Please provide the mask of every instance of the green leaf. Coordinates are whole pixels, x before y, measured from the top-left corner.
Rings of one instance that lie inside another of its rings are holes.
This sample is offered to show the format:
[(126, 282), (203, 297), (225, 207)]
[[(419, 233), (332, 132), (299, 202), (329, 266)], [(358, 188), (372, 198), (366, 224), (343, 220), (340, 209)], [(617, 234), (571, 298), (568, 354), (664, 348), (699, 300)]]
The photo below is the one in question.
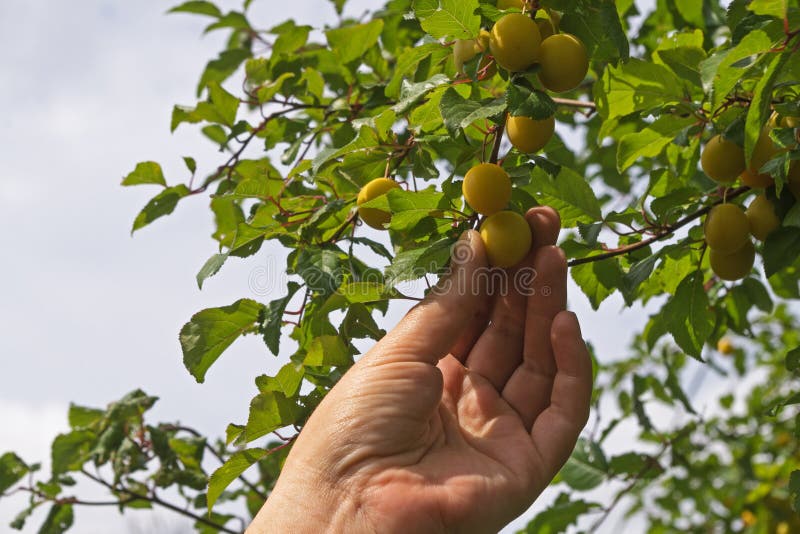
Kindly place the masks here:
[(622, 272), (617, 261), (612, 259), (598, 261), (577, 265), (570, 269), (571, 276), (588, 298), (593, 308), (597, 310), (602, 302), (612, 294), (618, 288), (622, 286)]
[(481, 18), (476, 12), (479, 6), (478, 0), (414, 0), (413, 7), (416, 16), (420, 21), (423, 30), (436, 39), (446, 38), (463, 39), (471, 39), (479, 34)]
[(216, 274), (221, 268), (227, 260), (229, 256), (229, 253), (218, 253), (210, 257), (205, 263), (196, 276), (196, 279), (199, 289), (202, 289), (203, 283), (206, 279)]
[(565, 532), (569, 526), (576, 524), (580, 517), (584, 514), (599, 507), (598, 503), (592, 503), (581, 500), (572, 500), (570, 496), (565, 493), (561, 493), (551, 505), (545, 510), (534, 517), (526, 526), (523, 532), (527, 534), (556, 534)]
[(210, 2), (202, 0), (190, 0), (170, 9), (167, 13), (188, 13), (211, 16), (217, 18), (221, 17), (222, 13), (217, 6)]
[(4, 492), (13, 486), (27, 474), (29, 470), (28, 467), (22, 459), (13, 452), (5, 452), (0, 458), (0, 493)]
[(585, 491), (595, 488), (605, 481), (608, 465), (602, 450), (598, 444), (580, 437), (571, 456), (560, 472), (560, 476), (567, 485), (576, 490)]
[(786, 15), (788, 4), (787, 0), (754, 0), (749, 4), (748, 9), (757, 15), (769, 16), (780, 19), (784, 19)]
[(282, 393), (269, 391), (261, 393), (252, 399), (244, 436), (245, 442), (251, 442), (266, 435), (279, 428), (293, 424), (301, 413), (298, 405), (292, 400), (286, 398)]
[(762, 254), (764, 261), (765, 274), (768, 278), (794, 263), (800, 253), (800, 234), (795, 227), (783, 227), (769, 234), (763, 248)]
[(157, 219), (172, 213), (177, 205), (180, 199), (188, 195), (191, 191), (183, 183), (179, 185), (167, 188), (163, 190), (149, 201), (138, 215), (134, 221), (131, 233), (148, 225)]
[(455, 88), (451, 87), (445, 91), (440, 101), (440, 110), (445, 126), (452, 137), (456, 137), (459, 130), (467, 127), (475, 121), (501, 115), (505, 109), (505, 103), (502, 99), (498, 99), (479, 102), (462, 97)]
[(205, 309), (195, 314), (189, 322), (184, 325), (179, 336), (184, 356), (183, 360), (185, 366), (192, 376), (200, 383), (204, 381), (206, 372), (233, 341), (253, 328), (264, 308), (262, 304), (249, 299), (241, 299), (233, 304), (225, 307)]
[(429, 79), (418, 83), (412, 83), (404, 79), (401, 86), (400, 99), (392, 109), (398, 114), (404, 114), (425, 95), (434, 89), (442, 85), (449, 83), (449, 78), (443, 74), (437, 74)]
[(160, 165), (156, 162), (149, 161), (138, 163), (135, 169), (125, 177), (122, 182), (122, 186), (128, 186), (144, 184), (156, 184), (166, 187), (166, 182)]
[(683, 118), (672, 115), (663, 115), (648, 127), (636, 132), (630, 133), (622, 136), (619, 142), (617, 153), (617, 171), (622, 172), (635, 163), (640, 158), (652, 158), (660, 155), (666, 146), (670, 144), (681, 131), (695, 123), (696, 119), (692, 116)]
[(334, 53), (341, 59), (342, 63), (346, 64), (362, 57), (377, 41), (384, 27), (384, 22), (380, 19), (376, 19), (366, 23), (329, 30), (325, 32), (329, 44)]
[(386, 268), (385, 275), (387, 287), (392, 287), (401, 282), (419, 279), (428, 273), (436, 273), (449, 261), (452, 245), (457, 241), (452, 238), (442, 238), (422, 247), (401, 252), (396, 255), (391, 264)]
[(289, 282), (287, 286), (287, 296), (274, 300), (265, 308), (262, 320), (262, 326), (263, 338), (268, 348), (274, 355), (278, 355), (279, 351), (279, 346), (283, 316), (286, 308), (291, 299), (301, 286), (295, 282)]
[(266, 375), (262, 375), (256, 378), (256, 385), (261, 393), (271, 391), (280, 392), (288, 398), (295, 396), (300, 388), (305, 372), (304, 367), (293, 362), (289, 362), (281, 368), (274, 378)]
[(299, 251), (293, 272), (301, 276), (309, 290), (326, 295), (332, 293), (341, 285), (344, 274), (344, 265), (341, 257), (342, 253), (334, 250), (312, 247), (305, 247)]
[(744, 146), (747, 163), (749, 165), (756, 143), (769, 116), (772, 99), (772, 93), (773, 87), (783, 67), (790, 58), (789, 54), (770, 55), (765, 70), (762, 76), (758, 81), (753, 91), (753, 98), (748, 109), (745, 127), (745, 142)]
[(787, 352), (785, 359), (785, 366), (788, 371), (795, 373), (800, 369), (800, 347), (797, 347)]
[(221, 118), (223, 124), (232, 127), (235, 122), (239, 103), (239, 99), (225, 90), (218, 82), (213, 81), (208, 84), (209, 96), (209, 101), (214, 107)]
[(548, 94), (543, 91), (537, 90), (530, 86), (524, 78), (520, 78), (513, 83), (509, 84), (506, 94), (506, 103), (510, 115), (515, 116), (525, 116), (540, 120), (553, 116), (556, 110), (556, 104)]
[(224, 490), (235, 480), (251, 466), (265, 457), (270, 452), (261, 448), (252, 448), (235, 452), (230, 458), (211, 475), (208, 482), (207, 501), (208, 512), (211, 513), (213, 507)]
[(72, 504), (54, 504), (51, 508), (44, 522), (37, 533), (42, 534), (61, 534), (69, 529), (73, 525), (74, 517)]
[(560, 25), (560, 32), (574, 34), (586, 45), (589, 56), (592, 60), (600, 62), (608, 62), (619, 59), (628, 60), (630, 53), (630, 46), (621, 21), (617, 7), (618, 2), (606, 0), (579, 0), (580, 10), (571, 10), (560, 9), (565, 12)]
[(71, 471), (79, 470), (88, 459), (91, 447), (97, 437), (93, 432), (84, 430), (77, 430), (66, 434), (60, 434), (53, 441), (51, 450), (52, 472), (54, 476)]
[(316, 337), (312, 340), (303, 363), (306, 366), (316, 367), (323, 366), (350, 366), (353, 362), (350, 352), (341, 337), (336, 335), (325, 335)]
[(217, 58), (208, 62), (199, 82), (196, 91), (198, 98), (202, 93), (203, 89), (210, 83), (214, 81), (221, 83), (231, 76), (247, 58), (251, 57), (251, 51), (241, 48), (232, 48), (221, 52)]
[(594, 87), (594, 99), (603, 118), (623, 117), (635, 112), (648, 110), (679, 102), (683, 99), (683, 82), (666, 66), (632, 58), (627, 62), (616, 66), (609, 65)]
[(743, 60), (769, 50), (772, 45), (771, 40), (764, 31), (757, 30), (748, 33), (735, 47), (718, 52), (701, 63), (700, 67), (704, 90), (708, 92), (713, 88), (713, 95), (712, 105), (718, 106), (742, 78), (746, 69), (751, 65), (747, 64), (742, 65)]
[(800, 470), (795, 470), (790, 474), (789, 485), (789, 489), (791, 496), (791, 502), (792, 508), (796, 513), (800, 513)]
[(379, 301), (387, 299), (387, 289), (384, 283), (368, 282), (352, 282), (344, 284), (336, 291), (350, 303), (366, 303)]
[(581, 175), (566, 167), (562, 167), (555, 179), (549, 175), (540, 167), (536, 167), (533, 172), (531, 184), (523, 189), (529, 191), (542, 205), (550, 205), (559, 211), (565, 227), (575, 226), (579, 222), (594, 222), (602, 219), (600, 204), (588, 182)]
[(703, 283), (703, 275), (701, 271), (694, 271), (684, 278), (678, 286), (675, 294), (666, 304), (662, 315), (666, 318), (668, 329), (673, 336), (678, 346), (691, 356), (700, 359), (703, 346), (713, 331), (715, 322), (715, 317), (710, 305)]
[(72, 429), (82, 429), (90, 427), (101, 420), (105, 413), (103, 410), (85, 407), (71, 403), (68, 412), (68, 418), (69, 424)]

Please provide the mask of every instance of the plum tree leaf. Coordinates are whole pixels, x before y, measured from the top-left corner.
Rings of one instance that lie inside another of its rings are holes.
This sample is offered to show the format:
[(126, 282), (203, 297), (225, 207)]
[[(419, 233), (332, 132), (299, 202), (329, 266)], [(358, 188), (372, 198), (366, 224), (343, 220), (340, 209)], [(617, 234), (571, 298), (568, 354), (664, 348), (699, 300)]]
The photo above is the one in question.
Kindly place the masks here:
[(184, 365), (192, 376), (201, 384), (205, 379), (205, 374), (226, 348), (232, 344), (238, 337), (252, 330), (264, 308), (262, 304), (249, 299), (241, 299), (228, 306), (203, 310), (194, 315), (190, 321), (183, 326), (179, 336), (184, 358)]

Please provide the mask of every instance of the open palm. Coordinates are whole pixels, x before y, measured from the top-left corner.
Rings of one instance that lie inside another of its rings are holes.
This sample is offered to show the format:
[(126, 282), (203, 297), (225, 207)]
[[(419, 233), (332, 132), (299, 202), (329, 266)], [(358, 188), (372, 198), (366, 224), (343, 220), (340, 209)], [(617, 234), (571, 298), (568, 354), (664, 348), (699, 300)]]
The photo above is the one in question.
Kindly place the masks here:
[(526, 215), (534, 234), (534, 249), (520, 268), (533, 276), (517, 276), (511, 271), (505, 291), (499, 278), (487, 276), (485, 253), (480, 237), (471, 232), (462, 242), (467, 251), (454, 259), (454, 268), (448, 283), (415, 309), (343, 377), (309, 420), (288, 459), (283, 473), (296, 473), (280, 479), (276, 492), (290, 490), (280, 485), (302, 484), (302, 472), (321, 491), (334, 494), (358, 513), (349, 531), (402, 532), (494, 532), (526, 510), (566, 461), (587, 418), (591, 392), (591, 364), (575, 315), (566, 312), (566, 263), (562, 252), (554, 246), (559, 228), (558, 214), (548, 208), (535, 208)]

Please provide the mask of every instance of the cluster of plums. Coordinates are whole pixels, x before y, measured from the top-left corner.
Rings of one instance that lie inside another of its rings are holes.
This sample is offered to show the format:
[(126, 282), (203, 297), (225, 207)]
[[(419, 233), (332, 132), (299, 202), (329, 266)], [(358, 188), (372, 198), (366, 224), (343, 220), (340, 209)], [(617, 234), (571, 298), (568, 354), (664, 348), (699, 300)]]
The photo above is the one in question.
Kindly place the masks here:
[[(711, 209), (706, 219), (704, 230), (711, 268), (720, 279), (733, 281), (743, 278), (750, 273), (755, 261), (755, 249), (750, 237), (763, 241), (782, 224), (773, 203), (763, 191), (753, 200), (745, 211), (736, 204), (726, 203), (718, 205)], [(761, 131), (748, 166), (743, 148), (722, 135), (716, 135), (709, 140), (701, 153), (701, 167), (708, 176), (723, 185), (731, 185), (739, 178), (744, 185), (757, 189), (770, 187), (775, 183), (771, 175), (760, 171), (764, 164), (784, 150), (778, 147), (770, 137), (770, 133), (776, 126), (795, 128), (800, 126), (800, 119), (793, 117), (781, 117), (774, 114)], [(800, 201), (800, 162), (794, 161), (791, 166), (787, 178), (788, 189)]]
[[(462, 71), (465, 64), (480, 54), (484, 54), (478, 66), (481, 80), (495, 76), (497, 65), (511, 73), (526, 71), (537, 65), (536, 75), (542, 86), (549, 91), (562, 92), (574, 89), (583, 81), (588, 70), (588, 56), (584, 44), (575, 36), (559, 32), (560, 14), (549, 10), (539, 10), (526, 14), (527, 5), (523, 5), (523, 0), (498, 0), (497, 5), (500, 9), (523, 10), (504, 14), (489, 31), (481, 30), (477, 39), (457, 40), (453, 46), (454, 63), (458, 71)], [(467, 204), (476, 212), (485, 217), (480, 226), (480, 233), (485, 244), (489, 261), (493, 266), (503, 268), (511, 267), (522, 261), (530, 249), (532, 241), (530, 226), (522, 215), (506, 209), (511, 197), (512, 184), (509, 176), (502, 167), (494, 163), (481, 163), (472, 167), (464, 177), (462, 191)], [(506, 135), (513, 146), (522, 153), (533, 153), (542, 149), (554, 134), (555, 122), (553, 116), (540, 120), (524, 116), (508, 116), (506, 123)], [(357, 199), (360, 219), (371, 227), (382, 229), (391, 220), (391, 214), (379, 209), (360, 206), (398, 186), (392, 179), (378, 177), (362, 188)]]

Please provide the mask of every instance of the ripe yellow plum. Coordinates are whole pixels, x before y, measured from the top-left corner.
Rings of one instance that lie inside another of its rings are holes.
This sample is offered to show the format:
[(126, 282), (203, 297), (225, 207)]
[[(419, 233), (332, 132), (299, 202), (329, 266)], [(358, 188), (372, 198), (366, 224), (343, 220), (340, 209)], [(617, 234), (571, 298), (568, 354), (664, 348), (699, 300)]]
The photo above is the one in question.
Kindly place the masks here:
[(480, 227), (480, 233), (485, 245), (489, 262), (493, 266), (501, 268), (511, 267), (521, 262), (526, 256), (530, 250), (532, 242), (532, 235), (530, 226), (525, 218), (516, 212), (508, 211), (501, 211), (487, 218)]
[(391, 218), (391, 213), (377, 208), (360, 207), (362, 204), (386, 194), (392, 189), (399, 188), (399, 184), (391, 179), (383, 178), (376, 178), (365, 185), (360, 191), (357, 197), (357, 201), (359, 217), (369, 226), (378, 229), (384, 229), (384, 225), (390, 222)]
[(588, 55), (584, 45), (576, 36), (569, 34), (555, 34), (542, 41), (540, 55), (540, 69), (538, 73), (539, 79), (544, 87), (553, 92), (564, 92), (576, 88), (584, 79), (588, 71)]
[(750, 224), (746, 215), (739, 206), (732, 204), (722, 204), (714, 207), (710, 210), (706, 220), (704, 230), (706, 242), (711, 249), (724, 254), (730, 254), (740, 249), (750, 238)]
[(709, 177), (718, 182), (723, 183), (731, 183), (744, 171), (746, 167), (744, 150), (736, 144), (726, 139), (721, 135), (716, 135), (708, 141), (701, 154), (701, 166), (703, 170)]
[(490, 36), (490, 50), (498, 65), (512, 72), (524, 71), (538, 61), (540, 56), (541, 38), (537, 24), (528, 16), (520, 13), (512, 13), (504, 16), (497, 21), (492, 29)]
[[(489, 46), (489, 32), (482, 28), (479, 35), (476, 39), (460, 39), (456, 40), (453, 47), (454, 63), (458, 72), (463, 72), (463, 68), (464, 64), (470, 61), (478, 54), (487, 50)], [(481, 62), (481, 67), (488, 63), (488, 57)]]
[(770, 187), (774, 182), (773, 178), (768, 174), (759, 172), (762, 166), (768, 161), (779, 154), (781, 150), (772, 140), (769, 135), (772, 128), (767, 124), (763, 129), (757, 141), (752, 154), (749, 167), (742, 173), (741, 177), (744, 184), (750, 187), (757, 188)]
[(717, 351), (723, 354), (731, 354), (734, 350), (733, 344), (729, 338), (725, 337), (720, 338), (717, 344)]
[(751, 271), (753, 267), (755, 259), (755, 249), (752, 243), (748, 240), (740, 249), (730, 253), (723, 253), (710, 248), (709, 253), (710, 264), (714, 273), (721, 279), (729, 281), (733, 281), (741, 279), (747, 276)]
[(554, 134), (555, 124), (555, 120), (553, 116), (540, 120), (535, 119), (523, 116), (510, 116), (507, 120), (506, 129), (507, 135), (509, 140), (516, 149), (524, 153), (534, 153), (542, 149)]
[(491, 215), (504, 209), (510, 200), (512, 187), (510, 177), (501, 166), (491, 163), (482, 163), (473, 167), (466, 173), (462, 185), (462, 192), (468, 204), (477, 212), (483, 215)]
[(765, 241), (768, 235), (780, 226), (780, 220), (776, 214), (774, 204), (763, 194), (759, 194), (751, 203), (745, 212), (750, 224), (751, 234), (760, 241)]
[(458, 72), (462, 72), (464, 64), (468, 62), (476, 56), (478, 52), (477, 41), (473, 39), (462, 40), (460, 39), (455, 41), (453, 48), (453, 52), (455, 65)]

